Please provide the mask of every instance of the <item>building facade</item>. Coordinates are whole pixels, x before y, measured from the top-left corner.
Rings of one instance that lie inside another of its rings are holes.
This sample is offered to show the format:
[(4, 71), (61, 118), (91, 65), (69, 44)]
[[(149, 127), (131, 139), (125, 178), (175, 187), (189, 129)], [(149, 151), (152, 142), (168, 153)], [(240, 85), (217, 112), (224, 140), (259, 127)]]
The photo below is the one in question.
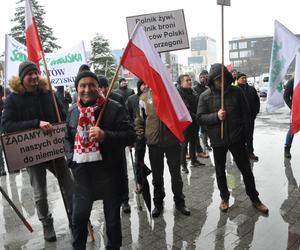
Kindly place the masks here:
[[(231, 41), (229, 41), (229, 59), (231, 64), (233, 68), (237, 69), (239, 71), (244, 72), (247, 76), (254, 77), (262, 75), (264, 73), (269, 73), (270, 61), (271, 57), (273, 37), (271, 36), (266, 36), (262, 37), (241, 37), (235, 38)], [(290, 67), (289, 71), (293, 71), (293, 63)], [(296, 36), (300, 37), (300, 35)]]
[(192, 37), (191, 40), (191, 55), (188, 59), (188, 64), (189, 66), (193, 65), (197, 65), (202, 69), (206, 69), (210, 67), (208, 66), (217, 62), (217, 57), (216, 40), (205, 35), (199, 35), (196, 37)]

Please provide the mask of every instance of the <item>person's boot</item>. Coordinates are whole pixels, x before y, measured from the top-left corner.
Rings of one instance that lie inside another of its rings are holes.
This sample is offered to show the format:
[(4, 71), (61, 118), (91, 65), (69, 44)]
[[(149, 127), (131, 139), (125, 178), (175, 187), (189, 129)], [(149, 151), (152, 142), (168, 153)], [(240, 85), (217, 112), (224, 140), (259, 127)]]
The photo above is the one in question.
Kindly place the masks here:
[(189, 209), (186, 207), (184, 203), (182, 204), (180, 204), (175, 206), (178, 211), (184, 215), (189, 216), (190, 216), (191, 213)]
[(285, 146), (284, 151), (284, 157), (288, 159), (291, 159), (290, 148), (291, 147)]
[(222, 212), (227, 212), (229, 208), (229, 201), (228, 200), (224, 200), (222, 199), (220, 204), (219, 207)]
[(6, 170), (5, 172), (4, 168), (0, 168), (0, 176), (6, 176)]
[(51, 218), (52, 219), (48, 219), (44, 221), (43, 220), (43, 225), (44, 239), (49, 242), (53, 242), (56, 241), (56, 235), (53, 224), (53, 219)]
[(128, 214), (132, 211), (131, 210), (130, 206), (128, 202), (123, 202), (122, 207), (122, 211), (127, 214)]
[(155, 207), (152, 212), (152, 217), (155, 218), (160, 217), (158, 216), (162, 213), (163, 209), (163, 206), (155, 206)]
[(185, 164), (181, 164), (181, 166), (182, 172), (187, 173), (188, 175), (189, 171), (187, 167), (187, 163), (183, 163)]

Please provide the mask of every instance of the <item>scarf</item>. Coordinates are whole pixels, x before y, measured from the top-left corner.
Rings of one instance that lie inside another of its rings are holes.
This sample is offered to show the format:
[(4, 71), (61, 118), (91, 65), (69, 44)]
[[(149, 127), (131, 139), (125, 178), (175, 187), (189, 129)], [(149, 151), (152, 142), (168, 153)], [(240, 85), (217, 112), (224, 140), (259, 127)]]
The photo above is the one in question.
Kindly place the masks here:
[(80, 113), (79, 115), (76, 135), (75, 136), (75, 141), (73, 159), (76, 163), (81, 163), (98, 161), (102, 161), (102, 156), (100, 151), (99, 142), (91, 141), (89, 138), (89, 131), (90, 127), (95, 126), (96, 122), (95, 115), (95, 110), (102, 108), (105, 101), (105, 99), (103, 96), (99, 96), (96, 101), (94, 105), (88, 106), (82, 106), (79, 97), (77, 103), (78, 109)]

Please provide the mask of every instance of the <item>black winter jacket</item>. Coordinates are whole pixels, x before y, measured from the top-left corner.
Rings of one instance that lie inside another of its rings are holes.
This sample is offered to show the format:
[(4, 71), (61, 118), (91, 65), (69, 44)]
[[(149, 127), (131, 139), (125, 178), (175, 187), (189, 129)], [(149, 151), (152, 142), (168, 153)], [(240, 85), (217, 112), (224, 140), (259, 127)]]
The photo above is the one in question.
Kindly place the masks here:
[(260, 100), (256, 90), (253, 86), (249, 86), (247, 82), (245, 85), (238, 85), (244, 92), (249, 106), (250, 110), (251, 119), (254, 120), (259, 112), (260, 110)]
[[(52, 123), (58, 122), (54, 105), (51, 93), (47, 86), (47, 83), (44, 79), (40, 78), (39, 83), (39, 88), (37, 93), (31, 93), (25, 92), (18, 78), (14, 78), (10, 83), (10, 86), (13, 92), (9, 94), (5, 101), (2, 116), (2, 129), (4, 133), (9, 133), (29, 129), (39, 128), (40, 124), (40, 121), (46, 121)], [(66, 116), (60, 103), (56, 98), (62, 121), (66, 120)]]
[(191, 88), (185, 88), (179, 87), (178, 90), (180, 95), (188, 110), (194, 122), (195, 121), (196, 121), (197, 106), (198, 102), (198, 98), (195, 93)]
[(114, 90), (114, 92), (122, 96), (122, 97), (125, 103), (127, 101), (128, 97), (134, 94), (135, 94), (134, 90), (130, 88), (129, 88), (126, 86), (122, 87), (117, 88), (119, 89)]
[(250, 118), (250, 109), (242, 89), (231, 85), (232, 81), (232, 75), (224, 66), (224, 109), (226, 112), (226, 118), (224, 121), (224, 130), (223, 139), (221, 139), (221, 122), (218, 118), (217, 114), (221, 107), (221, 98), (220, 91), (215, 89), (213, 80), (221, 78), (221, 64), (213, 64), (210, 70), (208, 80), (208, 85), (209, 89), (204, 92), (200, 95), (197, 112), (197, 118), (201, 126), (206, 124), (212, 147), (224, 146), (228, 146), (238, 142), (245, 142), (246, 138), (248, 134)]
[[(102, 199), (111, 195), (121, 195), (125, 190), (125, 174), (123, 166), (123, 156), (124, 147), (133, 144), (135, 140), (135, 133), (127, 114), (123, 107), (118, 103), (112, 100), (109, 100), (106, 107), (100, 126), (105, 132), (105, 136), (104, 140), (100, 145), (100, 150), (103, 160), (95, 162), (78, 164), (73, 161), (73, 157), (75, 138), (78, 123), (79, 111), (76, 104), (72, 106), (69, 111), (69, 115), (67, 119), (67, 124), (65, 140), (65, 149), (68, 165), (72, 170), (76, 179), (76, 173), (81, 172), (84, 167), (86, 170), (86, 177), (90, 179), (91, 185), (91, 191), (94, 195), (94, 199)], [(95, 118), (97, 119), (99, 112), (96, 111)]]
[(198, 97), (198, 101), (200, 96), (200, 95), (209, 88), (204, 84), (198, 83), (200, 82), (196, 82), (196, 84), (193, 88), (193, 90), (197, 96)]
[(126, 103), (127, 108), (129, 116), (132, 122), (134, 122), (136, 117), (136, 112), (138, 112), (139, 108), (139, 96), (141, 95), (136, 94), (134, 95), (129, 96), (129, 97)]
[(294, 82), (294, 78), (290, 79), (286, 85), (284, 93), (284, 100), (287, 106), (291, 109), (292, 109), (292, 102), (293, 94)]

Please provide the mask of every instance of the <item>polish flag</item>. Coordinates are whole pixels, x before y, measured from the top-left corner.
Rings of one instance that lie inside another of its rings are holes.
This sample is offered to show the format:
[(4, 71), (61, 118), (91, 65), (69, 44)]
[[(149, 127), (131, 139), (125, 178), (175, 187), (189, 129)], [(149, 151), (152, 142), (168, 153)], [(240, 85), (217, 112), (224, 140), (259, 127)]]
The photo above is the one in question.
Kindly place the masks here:
[(171, 79), (171, 75), (162, 61), (146, 34), (141, 24), (139, 22), (136, 26), (121, 58), (120, 64), (122, 65), (146, 83), (151, 88), (156, 112), (160, 119), (179, 140), (181, 143), (185, 140), (183, 132), (188, 127), (192, 120), (190, 115), (183, 101)]
[(32, 13), (31, 3), (30, 0), (25, 0), (25, 25), (26, 41), (26, 45), (28, 52), (28, 60), (33, 62), (37, 64), (37, 65), (39, 69), (39, 62), (42, 57), (43, 50), (42, 47), (38, 31), (36, 24), (35, 19)]
[(293, 135), (299, 131), (300, 129), (300, 46), (296, 55), (295, 75), (294, 81), (294, 85), (292, 103), (292, 133)]

